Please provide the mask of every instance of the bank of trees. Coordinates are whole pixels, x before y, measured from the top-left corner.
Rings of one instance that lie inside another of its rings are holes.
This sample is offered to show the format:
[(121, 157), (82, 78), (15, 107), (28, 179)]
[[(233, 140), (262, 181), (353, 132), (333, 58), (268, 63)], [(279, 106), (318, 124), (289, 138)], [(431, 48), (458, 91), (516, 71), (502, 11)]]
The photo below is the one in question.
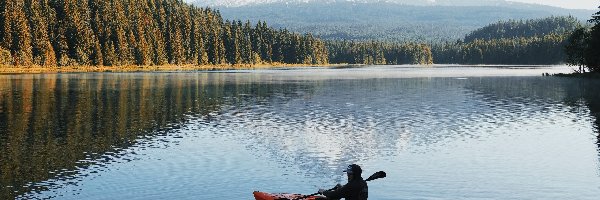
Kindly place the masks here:
[(566, 34), (549, 34), (549, 35), (529, 37), (509, 38), (494, 39), (488, 40), (476, 39), (471, 42), (467, 42), (447, 43), (433, 46), (433, 53), (436, 63), (467, 64), (559, 64), (564, 62), (566, 56), (563, 50), (567, 36)]
[[(413, 42), (322, 40), (309, 34), (298, 34), (286, 30), (269, 28), (265, 22), (255, 23), (223, 20), (219, 12), (208, 8), (198, 8), (177, 0), (0, 0), (0, 65), (29, 66), (57, 66), (98, 65), (109, 66), (132, 65), (203, 65), (281, 63), (314, 64), (339, 63), (362, 64), (429, 64), (433, 63), (486, 64), (557, 64), (566, 62), (600, 69), (600, 55), (589, 50), (592, 44), (600, 43), (600, 39), (596, 39), (600, 28), (580, 29), (570, 36), (574, 29), (581, 26), (574, 17), (551, 17), (542, 19), (500, 22), (488, 25), (469, 34), (462, 41), (427, 44)], [(573, 42), (578, 41), (582, 45), (567, 46), (568, 52), (581, 52), (566, 54), (563, 50), (568, 38)], [(599, 20), (597, 13), (591, 21), (597, 24)], [(586, 59), (578, 58), (577, 55), (585, 55)]]
[(494, 23), (474, 31), (466, 36), (462, 41), (429, 44), (384, 42), (369, 41), (365, 42), (347, 41), (328, 41), (329, 58), (332, 63), (380, 64), (429, 64), (433, 63), (444, 64), (557, 64), (564, 63), (567, 57), (563, 50), (570, 34), (581, 25), (576, 18), (568, 16), (538, 19), (500, 22)]
[(481, 64), (556, 64), (565, 63), (566, 55), (563, 50), (566, 44), (567, 39), (575, 28), (582, 25), (573, 17), (550, 17), (548, 18), (522, 21), (511, 21), (494, 23), (473, 32), (465, 37), (464, 41), (449, 42), (433, 45), (432, 50), (435, 63)]
[(465, 36), (464, 41), (468, 43), (477, 40), (511, 39), (512, 38), (523, 38), (540, 37), (551, 34), (560, 35), (570, 33), (580, 25), (579, 21), (575, 17), (569, 16), (553, 16), (555, 17), (550, 17), (538, 19), (502, 21), (480, 28), (472, 32)]
[(568, 43), (565, 48), (565, 51), (567, 55), (567, 62), (569, 65), (578, 66), (580, 67), (578, 72), (584, 72), (586, 67), (590, 72), (600, 72), (600, 11), (593, 15), (589, 22), (593, 24), (592, 28), (583, 26), (578, 28), (570, 35), (568, 39)]
[(224, 21), (218, 11), (191, 6), (179, 0), (142, 0), (138, 1), (124, 0), (6, 0), (0, 2), (0, 63), (21, 66), (37, 65), (42, 66), (101, 65), (107, 66), (136, 65), (193, 64), (197, 65), (214, 64), (247, 64), (279, 62), (286, 63), (323, 64), (328, 62), (327, 50), (323, 41), (310, 35), (302, 35), (283, 30), (270, 29), (263, 21), (253, 25), (248, 22), (234, 21)]
[(433, 62), (431, 48), (428, 44), (410, 43), (382, 42), (377, 41), (328, 41), (327, 45), (329, 53), (330, 62), (335, 63), (364, 64), (432, 64)]

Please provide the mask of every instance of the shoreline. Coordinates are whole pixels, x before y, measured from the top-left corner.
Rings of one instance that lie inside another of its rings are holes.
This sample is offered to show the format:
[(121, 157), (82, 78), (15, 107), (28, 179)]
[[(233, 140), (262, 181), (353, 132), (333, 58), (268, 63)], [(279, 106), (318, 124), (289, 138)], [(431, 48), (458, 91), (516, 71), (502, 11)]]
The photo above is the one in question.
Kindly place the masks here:
[(75, 66), (53, 67), (30, 66), (28, 67), (0, 66), (0, 75), (5, 74), (40, 74), (63, 73), (77, 73), (100, 72), (153, 72), (176, 71), (204, 71), (227, 70), (243, 70), (287, 68), (292, 67), (296, 68), (305, 67), (334, 67), (349, 66), (349, 64), (294, 64), (272, 63), (267, 64), (247, 64), (233, 65), (229, 64), (215, 65), (171, 65), (149, 66), (128, 65), (122, 66)]
[(600, 79), (600, 73), (586, 72), (582, 73), (570, 73), (568, 74), (564, 73), (552, 74), (552, 76), (560, 77), (577, 78), (585, 78), (596, 79)]
[[(269, 69), (298, 68), (323, 67), (336, 69), (349, 68), (360, 68), (369, 65), (361, 64), (349, 64), (345, 63), (339, 64), (294, 64), (272, 63), (262, 63), (260, 64), (241, 64), (201, 65), (178, 65), (142, 66), (134, 65), (112, 66), (75, 66), (53, 67), (32, 66), (24, 67), (19, 67), (0, 65), (0, 75), (13, 74), (44, 74), (67, 73), (87, 73), (110, 72), (118, 73), (133, 72), (172, 72), (195, 71), (210, 71), (233, 70), (246, 70)], [(481, 68), (502, 66), (503, 67), (513, 67), (552, 66), (563, 66), (561, 65), (473, 65), (451, 64), (431, 64), (425, 66), (436, 67), (442, 66), (459, 67), (481, 67)], [(552, 76), (575, 77), (583, 77), (579, 75), (559, 73), (560, 74), (548, 74)], [(411, 64), (406, 65), (411, 66)]]

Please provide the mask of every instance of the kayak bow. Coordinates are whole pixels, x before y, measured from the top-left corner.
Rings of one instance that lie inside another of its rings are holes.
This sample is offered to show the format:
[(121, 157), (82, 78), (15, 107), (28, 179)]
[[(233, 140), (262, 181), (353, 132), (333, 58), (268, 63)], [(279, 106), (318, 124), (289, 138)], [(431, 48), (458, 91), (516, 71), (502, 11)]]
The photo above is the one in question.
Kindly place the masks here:
[(325, 200), (326, 198), (322, 196), (310, 196), (303, 198), (302, 197), (306, 196), (301, 194), (281, 193), (270, 193), (255, 191), (253, 193), (256, 200), (289, 200), (298, 199), (302, 198), (304, 200)]

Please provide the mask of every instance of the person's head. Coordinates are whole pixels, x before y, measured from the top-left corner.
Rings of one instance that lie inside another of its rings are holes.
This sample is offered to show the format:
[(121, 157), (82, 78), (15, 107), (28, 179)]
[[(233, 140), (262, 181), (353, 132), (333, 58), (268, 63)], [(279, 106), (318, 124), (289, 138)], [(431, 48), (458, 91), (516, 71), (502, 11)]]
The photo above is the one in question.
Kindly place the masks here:
[(348, 166), (344, 172), (346, 172), (346, 173), (348, 177), (348, 181), (352, 180), (355, 177), (361, 177), (362, 171), (362, 170), (360, 166), (355, 164), (352, 164)]

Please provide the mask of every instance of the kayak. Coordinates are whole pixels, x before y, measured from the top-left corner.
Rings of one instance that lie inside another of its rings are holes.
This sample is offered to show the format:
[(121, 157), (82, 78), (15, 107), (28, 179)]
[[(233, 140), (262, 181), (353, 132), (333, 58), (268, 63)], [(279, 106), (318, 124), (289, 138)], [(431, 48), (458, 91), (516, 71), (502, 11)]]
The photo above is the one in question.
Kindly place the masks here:
[[(291, 200), (298, 199), (305, 196), (305, 195), (300, 194), (282, 193), (270, 193), (255, 191), (253, 194), (256, 200)], [(326, 200), (326, 198), (322, 196), (308, 196), (310, 197), (302, 198), (302, 200)]]
[[(323, 196), (314, 195), (308, 196), (300, 194), (282, 193), (269, 193), (257, 191), (254, 191), (253, 194), (256, 200), (298, 200), (302, 199), (303, 200), (327, 200), (327, 198)], [(369, 181), (386, 177), (386, 173), (384, 171), (380, 171), (375, 173), (365, 180), (365, 181)]]

